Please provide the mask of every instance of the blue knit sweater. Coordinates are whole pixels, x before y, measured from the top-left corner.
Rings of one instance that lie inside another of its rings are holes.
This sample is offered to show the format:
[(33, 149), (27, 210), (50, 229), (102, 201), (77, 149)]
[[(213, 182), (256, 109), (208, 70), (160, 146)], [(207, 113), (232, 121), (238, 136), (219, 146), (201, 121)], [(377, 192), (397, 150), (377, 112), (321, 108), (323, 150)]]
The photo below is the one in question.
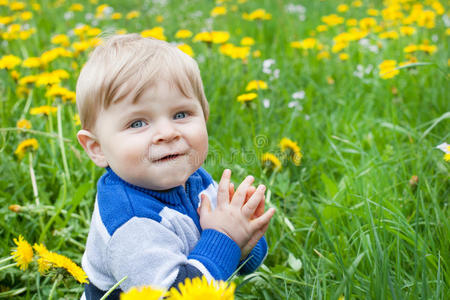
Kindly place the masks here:
[(241, 254), (239, 246), (225, 234), (211, 229), (201, 230), (197, 210), (202, 192), (208, 195), (214, 210), (217, 200), (217, 185), (206, 171), (200, 168), (189, 177), (184, 188), (179, 186), (166, 191), (153, 191), (129, 184), (116, 175), (111, 169), (107, 167), (107, 172), (99, 179), (96, 200), (82, 265), (90, 281), (85, 290), (86, 299), (99, 299), (103, 293), (125, 276), (129, 277), (119, 287), (125, 291), (134, 286), (150, 285), (154, 287), (169, 288), (174, 286), (188, 278), (203, 276), (209, 279), (227, 280), (239, 266), (241, 275), (253, 272), (263, 261), (267, 253), (267, 243), (263, 237), (250, 254), (244, 265), (240, 267), (240, 258)]

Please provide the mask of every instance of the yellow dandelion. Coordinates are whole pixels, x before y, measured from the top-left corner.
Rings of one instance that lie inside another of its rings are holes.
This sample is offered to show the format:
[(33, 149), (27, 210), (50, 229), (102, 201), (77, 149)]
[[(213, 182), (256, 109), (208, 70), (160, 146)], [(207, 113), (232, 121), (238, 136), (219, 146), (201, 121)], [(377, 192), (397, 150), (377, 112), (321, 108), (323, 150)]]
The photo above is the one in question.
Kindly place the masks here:
[(345, 61), (349, 59), (349, 55), (346, 53), (341, 53), (339, 54), (339, 58), (341, 61)]
[(185, 53), (192, 57), (194, 56), (194, 53), (192, 49), (189, 45), (185, 44), (180, 44), (176, 46), (178, 47), (176, 48), (178, 48)]
[(446, 153), (444, 156), (444, 160), (447, 162), (450, 162), (450, 153)]
[(158, 26), (151, 29), (145, 30), (141, 32), (141, 36), (144, 37), (152, 37), (161, 40), (167, 40), (167, 39), (164, 34), (164, 29), (161, 27)]
[(16, 11), (23, 10), (25, 7), (25, 3), (17, 1), (15, 1), (10, 3), (10, 8), (12, 11)]
[(192, 32), (189, 30), (185, 29), (181, 29), (177, 31), (175, 35), (175, 38), (179, 38), (181, 39), (186, 38), (190, 38), (192, 36)]
[(237, 101), (240, 102), (247, 102), (255, 99), (256, 97), (257, 99), (257, 94), (255, 93), (244, 93), (246, 94), (242, 94), (237, 97)]
[(138, 18), (140, 16), (140, 12), (135, 10), (136, 11), (132, 11), (130, 12), (126, 15), (126, 19), (130, 20), (131, 19)]
[(240, 44), (243, 46), (251, 46), (255, 44), (255, 40), (253, 38), (249, 37), (243, 37), (241, 40)]
[(30, 20), (31, 19), (33, 15), (32, 12), (26, 11), (24, 12), (22, 12), (19, 16), (21, 20), (26, 21)]
[(112, 14), (111, 15), (111, 19), (114, 20), (118, 20), (122, 18), (122, 13), (116, 12)]
[(79, 115), (80, 114), (75, 114), (73, 118), (74, 121), (76, 126), (81, 125), (81, 121)]
[(27, 129), (31, 129), (32, 126), (30, 121), (29, 121), (25, 119), (20, 119), (22, 120), (17, 121), (16, 126), (19, 128)]
[(39, 146), (37, 140), (34, 138), (30, 138), (32, 139), (27, 139), (21, 142), (16, 149), (14, 153), (16, 154), (20, 161), (25, 155), (26, 151), (31, 149), (33, 150), (37, 150)]
[(261, 161), (264, 167), (267, 167), (276, 171), (281, 169), (282, 167), (281, 161), (273, 154), (271, 153), (264, 153), (261, 157)]
[(42, 61), (41, 61), (40, 57), (29, 57), (23, 61), (22, 65), (27, 68), (36, 68), (41, 66), (42, 65)]
[(147, 300), (159, 300), (166, 293), (162, 290), (157, 289), (147, 286), (139, 288), (134, 287), (126, 292), (121, 294), (120, 296), (120, 300), (140, 300), (138, 299)]
[(280, 142), (280, 147), (283, 152), (287, 153), (292, 160), (295, 165), (298, 166), (300, 165), (303, 154), (302, 156), (301, 150), (297, 143), (293, 141), (288, 138), (284, 137)]
[(9, 71), (11, 72), (9, 73), (12, 78), (16, 81), (20, 78), (20, 73), (15, 70), (11, 70), (13, 71)]
[(44, 274), (50, 269), (51, 265), (51, 263), (43, 259), (42, 256), (49, 252), (47, 248), (41, 243), (42, 244), (36, 244), (36, 242), (33, 246), (33, 247), (36, 252), (38, 257), (39, 257), (37, 261), (38, 263), (38, 269), (39, 273)]
[(247, 85), (245, 90), (248, 91), (261, 89), (264, 90), (268, 89), (268, 87), (267, 83), (261, 80), (251, 80)]
[(51, 268), (60, 268), (65, 270), (76, 280), (80, 283), (88, 283), (87, 276), (83, 270), (69, 258), (63, 255), (54, 252), (48, 251), (42, 244), (36, 246), (35, 249), (39, 256), (38, 263), (40, 267), (44, 272)]
[(12, 69), (21, 63), (22, 60), (18, 57), (14, 55), (6, 55), (1, 58), (0, 59), (0, 69)]
[(197, 277), (193, 279), (187, 278), (184, 283), (180, 283), (178, 286), (179, 291), (175, 288), (170, 289), (168, 299), (175, 300), (196, 300), (200, 299), (217, 300), (234, 300), (234, 295), (235, 285), (232, 281), (230, 284), (222, 281), (217, 282), (213, 281), (209, 284), (207, 279), (203, 276), (202, 278)]
[(193, 39), (194, 42), (198, 42), (198, 41), (210, 43), (221, 44), (226, 42), (229, 40), (230, 36), (229, 32), (223, 31), (214, 31), (210, 32), (201, 32), (195, 35)]
[(68, 101), (75, 102), (75, 96), (76, 96), (75, 92), (69, 90), (56, 84), (50, 87), (47, 91), (45, 95), (46, 97), (53, 98), (60, 97), (64, 102)]
[(78, 3), (75, 3), (71, 5), (69, 9), (69, 11), (83, 11), (84, 7), (82, 4)]
[(258, 9), (257, 9), (250, 13), (244, 13), (242, 16), (243, 19), (251, 21), (256, 20), (270, 20), (272, 19), (272, 15), (271, 14), (266, 12), (265, 9), (260, 9), (262, 8)]
[(32, 261), (33, 257), (33, 250), (30, 244), (24, 239), (22, 235), (19, 235), (19, 239), (18, 240), (14, 238), (14, 243), (18, 246), (12, 250), (11, 254), (19, 267), (22, 271), (27, 269), (30, 262)]
[(345, 12), (349, 10), (349, 6), (345, 4), (340, 4), (339, 6), (338, 4), (337, 11), (340, 12)]
[(225, 15), (227, 12), (227, 11), (226, 7), (222, 6), (219, 6), (215, 7), (211, 10), (210, 14), (213, 18), (214, 17), (221, 15)]
[(58, 34), (54, 36), (53, 36), (51, 40), (51, 43), (54, 44), (61, 45), (65, 47), (69, 46), (70, 44), (70, 42), (68, 36), (64, 34)]
[(382, 79), (388, 79), (392, 78), (398, 74), (399, 74), (399, 70), (397, 68), (396, 70), (397, 64), (396, 60), (384, 60), (379, 66), (380, 71), (379, 74)]
[(318, 60), (326, 59), (330, 58), (330, 55), (328, 51), (322, 51), (318, 53), (316, 57), (317, 57)]
[(35, 115), (42, 114), (49, 115), (56, 112), (58, 108), (57, 107), (47, 106), (46, 105), (42, 106), (33, 108), (30, 109), (30, 113), (31, 115)]

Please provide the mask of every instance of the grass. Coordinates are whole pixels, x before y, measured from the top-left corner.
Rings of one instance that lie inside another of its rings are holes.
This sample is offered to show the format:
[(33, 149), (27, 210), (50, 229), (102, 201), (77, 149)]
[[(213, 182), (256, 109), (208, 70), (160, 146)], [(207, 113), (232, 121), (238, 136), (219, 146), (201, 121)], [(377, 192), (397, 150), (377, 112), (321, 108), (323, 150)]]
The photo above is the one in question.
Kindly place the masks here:
[[(173, 36), (179, 28), (189, 29), (195, 34), (205, 29), (229, 31), (232, 44), (238, 45), (242, 37), (249, 36), (255, 40), (252, 50), (260, 50), (261, 57), (248, 56), (246, 63), (219, 53), (219, 45), (208, 45), (185, 40), (193, 49), (200, 67), (211, 112), (208, 124), (210, 151), (204, 166), (217, 180), (224, 168), (231, 168), (236, 183), (249, 173), (268, 186), (267, 205), (277, 207), (277, 212), (266, 235), (270, 246), (264, 265), (256, 272), (243, 278), (235, 278), (238, 299), (427, 299), (444, 299), (450, 292), (449, 260), (450, 256), (449, 188), (449, 166), (436, 146), (449, 140), (448, 71), (448, 30), (445, 26), (444, 14), (436, 14), (433, 28), (411, 24), (416, 30), (414, 35), (382, 40), (376, 31), (364, 38), (378, 51), (372, 51), (361, 42), (353, 41), (342, 51), (350, 56), (343, 62), (331, 50), (333, 38), (349, 28), (345, 23), (317, 32), (322, 16), (336, 13), (348, 20), (366, 18), (368, 8), (386, 9), (382, 1), (363, 1), (363, 7), (355, 7), (352, 1), (295, 1), (225, 2), (228, 14), (212, 18), (208, 15), (215, 3), (207, 1), (108, 1), (115, 12), (127, 13), (136, 8), (142, 15), (132, 20), (96, 19), (95, 12), (98, 5), (83, 0), (84, 11), (67, 14), (72, 2), (39, 1), (42, 10), (36, 12), (27, 1), (25, 10), (32, 11), (33, 17), (27, 21), (14, 21), (37, 29), (27, 40), (1, 40), (1, 55), (14, 54), (23, 60), (53, 48), (50, 38), (56, 34), (68, 34), (72, 44), (80, 38), (70, 34), (81, 22), (108, 32), (123, 28), (133, 33), (161, 25), (169, 42), (181, 42)], [(80, 263), (88, 231), (97, 178), (104, 172), (92, 164), (76, 141), (75, 105), (45, 96), (46, 88), (31, 86), (27, 95), (17, 95), (18, 83), (11, 77), (11, 70), (3, 69), (0, 74), (0, 250), (3, 258), (9, 256), (14, 238), (21, 234), (31, 243), (42, 242), (50, 249), (65, 255)], [(16, 296), (25, 299), (40, 299), (48, 297), (54, 281), (35, 272), (24, 272), (15, 267), (0, 272), (0, 297)], [(284, 136), (298, 143), (303, 154), (301, 165), (297, 166), (285, 158), (280, 172), (272, 172), (261, 164), (260, 156), (267, 151), (282, 156), (278, 144)], [(62, 86), (74, 91), (78, 73), (87, 56), (87, 50), (72, 58), (59, 58), (40, 70), (15, 67), (21, 76), (59, 69), (69, 70), (70, 77), (62, 81)], [(380, 79), (378, 65), (385, 60), (393, 59), (399, 62), (408, 60), (404, 46), (426, 43), (437, 45), (437, 51), (431, 54), (421, 51), (413, 53), (419, 63), (399, 69), (399, 74), (390, 79)], [(256, 100), (243, 104), (236, 101), (237, 96), (243, 93), (248, 82), (255, 79), (264, 80), (270, 88), (259, 92)], [(22, 140), (32, 137), (38, 140), (40, 148), (20, 161), (13, 153)], [(56, 287), (57, 298), (75, 298), (81, 296), (82, 286), (71, 280)], [(325, 49), (302, 50), (290, 47), (290, 43), (312, 36), (323, 44)], [(250, 12), (263, 7), (273, 18), (265, 21), (246, 21), (241, 14)], [(30, 109), (42, 105), (59, 106), (58, 113), (48, 116), (30, 114)], [(32, 129), (18, 130), (15, 123), (24, 117), (32, 123)], [(305, 13), (288, 12), (288, 4), (303, 5)], [(274, 58), (270, 74), (264, 72), (263, 61)], [(16, 15), (4, 4), (0, 9), (0, 16)], [(320, 61), (316, 54), (326, 49), (331, 57)], [(384, 19), (384, 30), (399, 30), (400, 25), (392, 26)], [(349, 5), (349, 11), (337, 12), (337, 5), (344, 3)], [(304, 99), (293, 99), (292, 94), (304, 90)], [(7, 209), (13, 203), (22, 207), (19, 213)], [(404, 21), (415, 1), (408, 7), (403, 4)], [(35, 175), (35, 189), (30, 176), (30, 164)], [(368, 71), (361, 76), (354, 75), (358, 68)], [(157, 14), (165, 17), (162, 23), (155, 22)], [(9, 25), (2, 25), (0, 33), (6, 32)], [(424, 10), (437, 10), (425, 3)], [(383, 16), (373, 17), (381, 24)]]

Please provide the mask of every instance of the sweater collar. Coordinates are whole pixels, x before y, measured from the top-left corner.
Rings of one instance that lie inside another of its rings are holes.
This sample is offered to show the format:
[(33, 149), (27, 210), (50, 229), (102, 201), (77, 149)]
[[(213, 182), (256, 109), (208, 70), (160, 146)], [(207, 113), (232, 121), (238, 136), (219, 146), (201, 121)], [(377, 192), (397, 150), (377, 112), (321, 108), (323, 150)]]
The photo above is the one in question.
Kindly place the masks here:
[[(110, 183), (119, 183), (124, 185), (130, 188), (148, 195), (161, 201), (168, 204), (173, 205), (179, 204), (182, 197), (186, 197), (185, 189), (181, 185), (167, 190), (157, 191), (148, 189), (129, 183), (121, 178), (109, 167), (107, 167), (107, 177), (106, 181)], [(189, 186), (192, 175), (191, 175), (186, 182), (186, 185)]]

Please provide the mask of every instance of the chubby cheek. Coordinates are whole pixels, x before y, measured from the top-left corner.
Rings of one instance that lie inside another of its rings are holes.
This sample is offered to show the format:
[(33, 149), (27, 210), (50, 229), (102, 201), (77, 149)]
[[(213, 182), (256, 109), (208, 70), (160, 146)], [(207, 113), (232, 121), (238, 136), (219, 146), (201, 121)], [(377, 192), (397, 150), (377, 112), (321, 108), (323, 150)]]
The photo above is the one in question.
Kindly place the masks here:
[(191, 143), (191, 147), (195, 150), (195, 154), (193, 158), (194, 159), (193, 163), (199, 167), (202, 165), (207, 156), (208, 150), (208, 135), (206, 129), (207, 128), (200, 128), (200, 130), (196, 131), (191, 131), (197, 133), (192, 135)]

